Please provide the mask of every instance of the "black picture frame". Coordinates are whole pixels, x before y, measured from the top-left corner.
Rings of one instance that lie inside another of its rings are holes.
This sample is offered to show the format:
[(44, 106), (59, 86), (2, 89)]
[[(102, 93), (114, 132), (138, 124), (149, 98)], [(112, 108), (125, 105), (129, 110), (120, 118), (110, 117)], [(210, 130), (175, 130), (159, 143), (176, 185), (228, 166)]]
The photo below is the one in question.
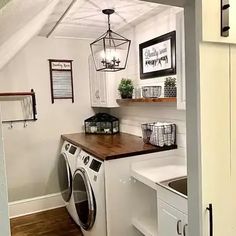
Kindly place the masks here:
[[(176, 31), (173, 31), (166, 34), (145, 42), (139, 45), (140, 72), (140, 79), (147, 79), (152, 78), (172, 75), (176, 74)], [(166, 42), (167, 47), (163, 49), (164, 42)], [(158, 45), (163, 48), (160, 50), (162, 51), (158, 51)], [(160, 57), (159, 53), (161, 53), (165, 56)], [(156, 67), (157, 68), (149, 69), (152, 67)], [(162, 63), (166, 63), (164, 67)], [(163, 66), (163, 69), (159, 68)], [(151, 51), (150, 50), (150, 46), (151, 48), (152, 46)], [(146, 52), (144, 51), (146, 48)], [(145, 65), (146, 69), (144, 67)]]
[(72, 64), (73, 60), (53, 59), (48, 59), (49, 63), (50, 73), (51, 96), (52, 105), (54, 103), (56, 99), (71, 99), (73, 104), (74, 102), (74, 96), (73, 75), (73, 69)]

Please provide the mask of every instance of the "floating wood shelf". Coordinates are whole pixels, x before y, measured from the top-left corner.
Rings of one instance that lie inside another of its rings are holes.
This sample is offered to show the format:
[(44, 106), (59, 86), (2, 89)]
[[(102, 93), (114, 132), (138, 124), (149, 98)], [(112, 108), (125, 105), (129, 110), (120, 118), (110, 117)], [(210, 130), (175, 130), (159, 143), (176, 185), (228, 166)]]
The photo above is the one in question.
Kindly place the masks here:
[(15, 101), (24, 99), (29, 96), (34, 96), (34, 92), (10, 92), (6, 93), (0, 93), (0, 101)]
[(177, 102), (177, 99), (173, 97), (174, 98), (170, 97), (172, 98), (146, 98), (130, 99), (116, 99), (117, 103), (170, 103)]

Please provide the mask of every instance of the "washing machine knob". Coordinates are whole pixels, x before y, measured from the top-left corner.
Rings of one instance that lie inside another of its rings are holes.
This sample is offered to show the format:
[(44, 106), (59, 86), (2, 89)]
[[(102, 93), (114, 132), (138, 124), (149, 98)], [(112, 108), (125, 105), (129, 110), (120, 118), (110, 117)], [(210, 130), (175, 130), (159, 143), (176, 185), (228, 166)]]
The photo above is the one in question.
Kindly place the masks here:
[(84, 158), (84, 164), (87, 165), (90, 159), (90, 158), (91, 157), (87, 156), (85, 157)]
[(66, 152), (69, 148), (71, 146), (69, 145), (71, 144), (66, 144), (65, 147)]

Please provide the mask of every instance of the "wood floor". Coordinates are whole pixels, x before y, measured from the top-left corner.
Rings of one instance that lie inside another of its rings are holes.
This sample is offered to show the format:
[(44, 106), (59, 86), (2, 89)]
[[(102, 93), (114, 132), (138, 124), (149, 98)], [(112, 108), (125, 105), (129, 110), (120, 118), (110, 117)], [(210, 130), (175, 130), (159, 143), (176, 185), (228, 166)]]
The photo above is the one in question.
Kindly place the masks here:
[(37, 235), (44, 236), (83, 236), (79, 228), (70, 217), (65, 208), (59, 208), (57, 209), (31, 215), (16, 218), (11, 220), (11, 235), (14, 236), (39, 236)]

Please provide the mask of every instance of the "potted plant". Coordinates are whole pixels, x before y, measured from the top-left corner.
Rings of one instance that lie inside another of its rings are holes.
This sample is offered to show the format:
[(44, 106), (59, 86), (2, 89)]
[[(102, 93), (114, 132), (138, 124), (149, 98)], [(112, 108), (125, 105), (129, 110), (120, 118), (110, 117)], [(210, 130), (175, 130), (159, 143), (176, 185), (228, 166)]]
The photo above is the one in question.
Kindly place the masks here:
[(131, 98), (132, 98), (132, 96), (134, 88), (133, 83), (131, 79), (125, 79), (123, 78), (120, 83), (118, 89), (120, 93), (122, 99)]
[(171, 77), (167, 77), (169, 78), (166, 78), (164, 86), (164, 97), (176, 97), (177, 93), (176, 82), (176, 78)]

